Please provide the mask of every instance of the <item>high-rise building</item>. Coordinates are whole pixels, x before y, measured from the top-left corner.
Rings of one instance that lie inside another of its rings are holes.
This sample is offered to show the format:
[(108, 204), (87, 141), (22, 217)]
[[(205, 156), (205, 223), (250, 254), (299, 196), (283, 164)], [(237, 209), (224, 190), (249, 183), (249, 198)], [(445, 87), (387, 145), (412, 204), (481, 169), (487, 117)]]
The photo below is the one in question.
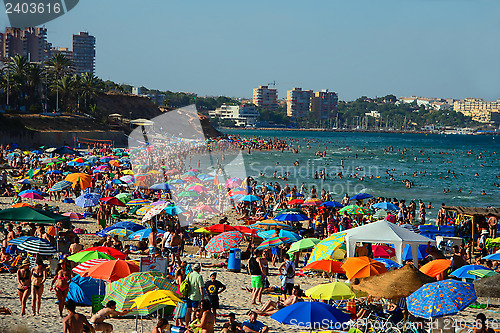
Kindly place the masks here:
[(253, 103), (258, 107), (269, 109), (276, 109), (278, 105), (277, 100), (277, 89), (271, 89), (267, 86), (261, 86), (253, 89)]
[(88, 34), (88, 32), (81, 32), (78, 34), (73, 36), (73, 60), (74, 66), (76, 73), (86, 73), (84, 72), (94, 73), (95, 67), (95, 37)]
[(49, 45), (47, 42), (47, 29), (44, 27), (27, 27), (23, 29), (11, 27), (6, 27), (5, 32), (1, 34), (0, 51), (0, 60), (4, 60), (17, 55), (21, 55), (27, 57), (32, 62), (43, 62), (47, 60), (49, 56)]
[(287, 117), (302, 118), (307, 117), (310, 110), (311, 103), (311, 99), (313, 95), (313, 90), (303, 90), (300, 88), (295, 88), (287, 91), (287, 97), (286, 101), (287, 105)]
[(59, 48), (52, 48), (51, 46), (49, 54), (49, 58), (51, 58), (57, 54), (61, 54), (68, 58), (69, 59), (73, 59), (73, 51), (69, 50), (69, 48), (57, 47)]
[(324, 89), (318, 92), (315, 92), (311, 100), (311, 110), (314, 114), (315, 119), (321, 120), (326, 119), (334, 118), (338, 108), (338, 95), (334, 92), (329, 92), (328, 89)]
[(235, 121), (235, 126), (255, 126), (259, 113), (254, 105), (230, 105), (222, 104), (220, 107), (214, 110), (209, 110), (209, 116), (213, 118), (218, 117), (221, 119), (230, 119)]
[(472, 117), (472, 120), (484, 123), (500, 122), (500, 98), (496, 101), (485, 101), (479, 98), (467, 98), (463, 100), (458, 100), (454, 102), (453, 107), (454, 112), (460, 112), (467, 116)]

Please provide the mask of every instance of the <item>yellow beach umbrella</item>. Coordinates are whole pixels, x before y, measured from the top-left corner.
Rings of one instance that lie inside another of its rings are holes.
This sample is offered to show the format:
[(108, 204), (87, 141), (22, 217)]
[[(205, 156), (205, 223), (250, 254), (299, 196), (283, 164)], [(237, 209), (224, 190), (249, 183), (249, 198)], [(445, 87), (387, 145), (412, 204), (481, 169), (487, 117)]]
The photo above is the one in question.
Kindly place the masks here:
[(181, 295), (178, 295), (172, 291), (168, 290), (155, 290), (147, 292), (143, 295), (133, 300), (133, 304), (131, 308), (137, 307), (137, 309), (146, 308), (155, 304), (174, 305), (174, 306), (179, 302), (184, 302), (178, 297)]
[(345, 233), (341, 232), (333, 234), (327, 238), (318, 243), (314, 248), (309, 259), (308, 264), (313, 262), (324, 259), (331, 259), (336, 249), (337, 249), (341, 246), (343, 242), (345, 237)]
[(355, 294), (347, 283), (337, 281), (331, 283), (321, 284), (306, 290), (305, 295), (313, 299), (329, 300), (332, 299), (336, 300), (351, 299), (355, 297)]
[(121, 172), (125, 175), (134, 175), (134, 172), (132, 170), (128, 169), (129, 170), (124, 170)]
[(202, 227), (200, 228), (199, 228), (193, 231), (196, 233), (211, 233), (210, 231)]

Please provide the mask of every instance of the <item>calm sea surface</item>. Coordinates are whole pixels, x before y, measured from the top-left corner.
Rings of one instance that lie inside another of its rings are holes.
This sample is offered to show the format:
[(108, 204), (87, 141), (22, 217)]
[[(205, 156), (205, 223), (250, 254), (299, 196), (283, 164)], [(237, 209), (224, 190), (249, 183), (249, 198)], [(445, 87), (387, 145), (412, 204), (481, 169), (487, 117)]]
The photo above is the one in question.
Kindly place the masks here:
[[(303, 182), (310, 189), (313, 184), (317, 189), (325, 188), (334, 194), (335, 199), (340, 201), (345, 192), (351, 195), (360, 192), (365, 192), (373, 195), (410, 200), (423, 200), (426, 204), (431, 201), (435, 208), (442, 203), (449, 205), (478, 206), (500, 206), (500, 189), (494, 185), (500, 182), (500, 161), (497, 154), (500, 137), (480, 136), (373, 133), (351, 133), (342, 132), (334, 133), (307, 131), (259, 130), (223, 130), (227, 135), (239, 135), (246, 138), (259, 137), (265, 138), (276, 137), (289, 140), (294, 148), (300, 148), (298, 153), (269, 151), (245, 151), (243, 155), (247, 173), (261, 182), (279, 182), (283, 185), (287, 183), (299, 187)], [(324, 181), (314, 178), (314, 172), (324, 169), (329, 176)], [(287, 181), (273, 177), (275, 170), (277, 178), (286, 172), (290, 173)], [(317, 151), (326, 152), (326, 157), (314, 156)], [(411, 189), (405, 186), (404, 179), (413, 183)], [(339, 171), (343, 173), (342, 180), (336, 176)], [(434, 209), (430, 213), (432, 217), (438, 210)], [(451, 191), (444, 194), (443, 189)], [(297, 160), (299, 165), (293, 165)], [(487, 195), (480, 195), (484, 191)]]

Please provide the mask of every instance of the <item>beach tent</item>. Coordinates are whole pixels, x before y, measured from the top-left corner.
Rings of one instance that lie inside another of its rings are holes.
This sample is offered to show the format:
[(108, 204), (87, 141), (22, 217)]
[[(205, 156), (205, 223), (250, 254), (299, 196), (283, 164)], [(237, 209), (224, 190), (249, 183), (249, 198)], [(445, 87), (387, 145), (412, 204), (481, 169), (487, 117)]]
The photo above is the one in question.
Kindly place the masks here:
[(70, 218), (69, 217), (47, 211), (46, 211), (25, 206), (26, 207), (15, 208), (11, 208), (0, 211), (0, 221), (28, 222), (54, 224), (58, 222), (69, 222)]
[(105, 291), (104, 281), (99, 279), (94, 279), (90, 277), (83, 277), (76, 274), (72, 279), (69, 288), (68, 294), (66, 300), (72, 300), (79, 305), (83, 305), (92, 306), (92, 295), (104, 295)]
[(385, 220), (380, 220), (369, 224), (344, 231), (345, 235), (345, 240), (347, 248), (347, 257), (353, 257), (355, 251), (356, 243), (361, 242), (373, 243), (394, 244), (398, 264), (403, 264), (403, 257), (402, 259), (403, 250), (406, 245), (410, 245), (412, 252), (413, 261), (416, 267), (418, 267), (418, 246), (421, 244), (427, 244), (429, 241), (434, 243), (436, 242), (431, 239), (415, 233), (405, 228), (387, 221)]

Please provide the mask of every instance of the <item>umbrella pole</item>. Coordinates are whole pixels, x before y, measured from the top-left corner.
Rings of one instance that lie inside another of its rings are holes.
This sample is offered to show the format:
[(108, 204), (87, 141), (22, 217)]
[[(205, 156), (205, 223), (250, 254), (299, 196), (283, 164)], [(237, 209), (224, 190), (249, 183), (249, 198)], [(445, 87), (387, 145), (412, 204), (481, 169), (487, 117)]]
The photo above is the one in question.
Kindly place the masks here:
[(136, 314), (135, 326), (135, 330), (137, 333), (138, 323), (138, 314)]

